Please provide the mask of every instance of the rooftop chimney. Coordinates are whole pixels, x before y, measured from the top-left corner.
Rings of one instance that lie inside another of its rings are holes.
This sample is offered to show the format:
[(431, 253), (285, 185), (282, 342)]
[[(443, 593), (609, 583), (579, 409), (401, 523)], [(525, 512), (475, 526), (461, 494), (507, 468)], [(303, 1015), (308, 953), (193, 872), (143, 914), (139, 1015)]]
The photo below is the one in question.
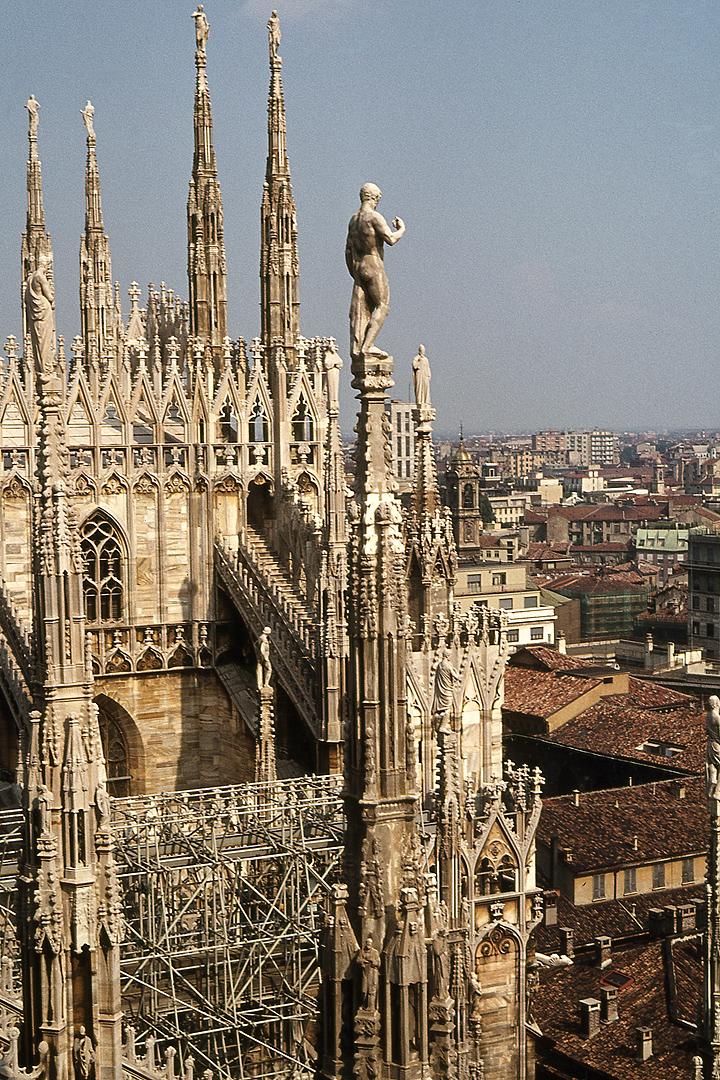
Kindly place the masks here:
[(580, 803), (580, 793), (578, 789), (574, 789), (572, 793), (573, 801), (573, 805), (577, 807)]
[(601, 1020), (605, 1023), (610, 1023), (618, 1019), (617, 990), (615, 987), (601, 987)]
[(544, 913), (545, 926), (552, 926), (557, 925), (557, 907), (558, 895), (555, 890), (549, 890), (544, 893), (545, 908)]
[(612, 939), (608, 936), (600, 936), (595, 939), (595, 962), (597, 967), (603, 969), (611, 965), (612, 961), (612, 956), (611, 952), (612, 946)]
[(636, 1030), (637, 1043), (636, 1048), (636, 1059), (642, 1062), (646, 1061), (651, 1057), (653, 1052), (652, 1045), (652, 1032), (651, 1028), (645, 1027), (638, 1027)]
[(591, 1038), (600, 1030), (600, 1007), (601, 1003), (598, 999), (590, 997), (579, 1001), (581, 1034), (586, 1038)]
[(564, 633), (561, 632), (558, 637), (557, 644), (557, 650), (561, 655), (566, 655), (566, 639)]
[(572, 928), (564, 927), (560, 927), (559, 930), (561, 944), (560, 945), (560, 954), (572, 959), (574, 956), (574, 931)]

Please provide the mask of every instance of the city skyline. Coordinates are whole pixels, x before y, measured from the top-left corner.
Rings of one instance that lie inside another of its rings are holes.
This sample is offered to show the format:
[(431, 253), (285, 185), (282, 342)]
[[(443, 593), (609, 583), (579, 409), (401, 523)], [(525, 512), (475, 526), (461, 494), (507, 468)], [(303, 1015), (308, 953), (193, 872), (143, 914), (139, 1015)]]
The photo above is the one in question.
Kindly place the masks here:
[[(431, 360), (438, 432), (556, 428), (629, 430), (713, 427), (708, 388), (715, 374), (718, 336), (718, 88), (715, 59), (720, 15), (711, 3), (625, 5), (611, 2), (595, 10), (564, 2), (465, 5), (461, 18), (449, 19), (443, 5), (297, 0), (279, 7), (290, 164), (299, 223), (301, 331), (334, 335), (345, 364), (341, 393), (343, 428), (350, 431), (356, 406), (349, 385), (347, 313), (352, 285), (343, 260), (346, 228), (362, 182), (373, 179), (385, 193), (379, 208), (387, 218), (404, 217), (407, 234), (386, 257), (392, 306), (377, 344), (395, 356), (396, 396), (405, 398), (412, 358), (422, 341)], [(192, 158), (193, 28), (190, 5), (174, 0), (152, 7), (45, 3), (13, 12), (12, 43), (3, 87), (2, 196), (0, 335), (20, 334), (19, 245), (24, 222), (28, 119), (23, 105), (32, 92), (41, 104), (39, 139), (47, 224), (54, 246), (58, 330), (68, 343), (78, 330), (78, 248), (84, 213), (85, 135), (80, 112), (88, 98), (93, 102), (105, 226), (127, 318), (129, 282), (165, 284), (187, 297), (185, 205)], [(267, 5), (253, 1), (241, 7), (210, 0), (208, 73), (225, 218), (230, 334), (250, 339), (258, 333), (258, 224), (266, 151)]]

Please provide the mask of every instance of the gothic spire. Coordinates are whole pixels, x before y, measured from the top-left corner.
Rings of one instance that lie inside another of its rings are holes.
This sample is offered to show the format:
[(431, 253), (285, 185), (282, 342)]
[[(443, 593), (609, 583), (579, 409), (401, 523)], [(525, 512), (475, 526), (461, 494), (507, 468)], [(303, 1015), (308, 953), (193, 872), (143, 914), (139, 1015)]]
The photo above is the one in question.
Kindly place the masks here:
[(268, 24), (270, 63), (270, 84), (268, 104), (268, 154), (261, 210), (261, 330), (263, 343), (267, 345), (280, 338), (292, 363), (299, 334), (299, 270), (297, 244), (297, 216), (293, 197), (286, 145), (286, 119), (281, 74), (282, 62), (277, 50), (281, 37), (277, 12), (273, 11)]
[(226, 266), (223, 234), (223, 209), (212, 136), (212, 116), (206, 72), (206, 47), (210, 27), (201, 4), (194, 13), (196, 36), (196, 83), (194, 109), (194, 153), (187, 208), (188, 240), (188, 268), (190, 323), (190, 334), (219, 352), (227, 335)]
[(120, 338), (118, 320), (114, 299), (108, 238), (104, 231), (101, 203), (99, 172), (96, 155), (96, 138), (93, 125), (94, 109), (89, 100), (82, 112), (83, 119), (87, 132), (87, 154), (85, 187), (86, 199), (85, 230), (81, 237), (80, 252), (80, 300), (82, 331), (86, 361), (103, 357), (110, 348), (117, 355)]
[(48, 259), (47, 278), (53, 290), (52, 261), (52, 251), (50, 235), (46, 230), (43, 205), (41, 164), (38, 156), (37, 137), (40, 104), (32, 94), (24, 107), (28, 110), (29, 128), (29, 156), (27, 166), (27, 183), (28, 205), (26, 220), (26, 229), (22, 234), (21, 257), (21, 304), (23, 315), (23, 339), (26, 343), (28, 333), (24, 299), (25, 284), (30, 274), (37, 269), (39, 255), (45, 255)]

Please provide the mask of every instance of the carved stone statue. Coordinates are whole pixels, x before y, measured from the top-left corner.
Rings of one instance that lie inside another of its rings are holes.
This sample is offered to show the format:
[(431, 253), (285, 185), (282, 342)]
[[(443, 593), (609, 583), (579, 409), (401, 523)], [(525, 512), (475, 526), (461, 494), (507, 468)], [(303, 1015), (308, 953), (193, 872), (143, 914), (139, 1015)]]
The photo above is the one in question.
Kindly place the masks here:
[(361, 987), (362, 1005), (366, 1010), (373, 1011), (377, 1010), (377, 1001), (379, 977), (380, 957), (378, 950), (374, 948), (372, 935), (367, 935), (363, 948), (358, 953), (356, 958), (361, 968), (362, 974)]
[(431, 370), (424, 346), (420, 344), (418, 353), (413, 360), (413, 372), (414, 388), (416, 404), (418, 408), (431, 406), (430, 391)]
[(86, 1032), (85, 1026), (80, 1025), (78, 1036), (75, 1039), (73, 1050), (73, 1058), (75, 1069), (76, 1080), (87, 1080), (92, 1072), (95, 1059), (95, 1054), (92, 1041)]
[(258, 689), (270, 686), (270, 681), (272, 673), (272, 669), (270, 657), (270, 639), (271, 627), (265, 627), (260, 636), (257, 643), (259, 656), (259, 661), (257, 667), (257, 681)]
[(86, 126), (88, 137), (95, 137), (95, 134), (93, 126), (94, 108), (89, 100), (88, 100), (85, 107), (81, 112), (85, 126)]
[(719, 810), (716, 804), (720, 803), (720, 698), (713, 694), (708, 701), (708, 710), (706, 716), (707, 745), (706, 760), (706, 795), (709, 801), (713, 801), (716, 805), (715, 810)]
[(277, 11), (273, 10), (267, 24), (269, 40), (270, 52), (271, 58), (277, 57), (281, 36), (279, 21)]
[(350, 311), (351, 353), (354, 359), (372, 350), (377, 336), (386, 318), (389, 308), (389, 285), (383, 262), (384, 244), (394, 245), (406, 231), (403, 221), (397, 217), (393, 220), (394, 233), (376, 207), (381, 197), (381, 190), (373, 183), (365, 183), (360, 191), (361, 206), (349, 222), (345, 254), (347, 267), (354, 281)]
[(41, 108), (39, 102), (35, 99), (32, 93), (25, 106), (28, 111), (29, 117), (29, 132), (31, 136), (35, 136), (37, 132), (39, 117), (38, 110)]
[(326, 373), (328, 401), (328, 408), (331, 412), (337, 410), (339, 406), (339, 386), (340, 370), (342, 367), (342, 360), (333, 346), (326, 351), (324, 361)]
[(106, 788), (101, 784), (97, 786), (95, 799), (98, 823), (98, 830), (105, 830), (109, 826), (110, 820), (110, 804), (108, 794)]
[(436, 733), (449, 730), (447, 724), (447, 718), (451, 705), (454, 688), (460, 681), (461, 676), (451, 664), (449, 659), (447, 647), (442, 652), (435, 671), (434, 689), (431, 716), (433, 727)]
[(51, 832), (51, 814), (54, 802), (52, 791), (44, 784), (40, 786), (37, 797), (37, 816), (36, 823), (39, 836), (46, 835)]
[(206, 44), (209, 34), (209, 24), (207, 18), (204, 13), (203, 5), (199, 4), (197, 10), (193, 12), (191, 17), (195, 20), (196, 46), (198, 52), (205, 54), (206, 49)]
[(55, 347), (53, 299), (49, 282), (45, 272), (49, 264), (49, 259), (44, 255), (39, 255), (37, 268), (28, 278), (25, 293), (25, 300), (28, 326), (30, 331), (36, 372), (42, 382), (48, 382), (55, 373)]
[(444, 1001), (448, 995), (450, 959), (449, 955), (445, 928), (441, 926), (436, 932), (433, 938), (431, 951), (432, 965), (435, 989), (435, 995), (439, 1000)]

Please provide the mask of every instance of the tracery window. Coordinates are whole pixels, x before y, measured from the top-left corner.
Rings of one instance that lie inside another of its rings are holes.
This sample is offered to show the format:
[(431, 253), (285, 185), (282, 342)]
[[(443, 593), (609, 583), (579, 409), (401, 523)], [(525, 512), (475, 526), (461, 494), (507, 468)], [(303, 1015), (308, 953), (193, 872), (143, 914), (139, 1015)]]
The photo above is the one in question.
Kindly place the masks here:
[(101, 739), (106, 763), (108, 793), (116, 797), (124, 797), (130, 795), (130, 775), (128, 746), (123, 730), (116, 720), (101, 707), (98, 714)]
[(123, 559), (121, 542), (116, 530), (110, 520), (104, 516), (94, 514), (84, 522), (81, 531), (81, 543), (84, 559), (84, 590), (86, 619), (91, 623), (119, 622), (123, 615), (123, 585), (122, 581)]
[(313, 418), (303, 397), (300, 397), (293, 415), (292, 422), (293, 440), (296, 442), (309, 442), (313, 441), (314, 429)]
[(260, 400), (256, 399), (252, 408), (249, 420), (249, 441), (255, 443), (264, 442), (268, 442), (268, 425), (267, 418)]

